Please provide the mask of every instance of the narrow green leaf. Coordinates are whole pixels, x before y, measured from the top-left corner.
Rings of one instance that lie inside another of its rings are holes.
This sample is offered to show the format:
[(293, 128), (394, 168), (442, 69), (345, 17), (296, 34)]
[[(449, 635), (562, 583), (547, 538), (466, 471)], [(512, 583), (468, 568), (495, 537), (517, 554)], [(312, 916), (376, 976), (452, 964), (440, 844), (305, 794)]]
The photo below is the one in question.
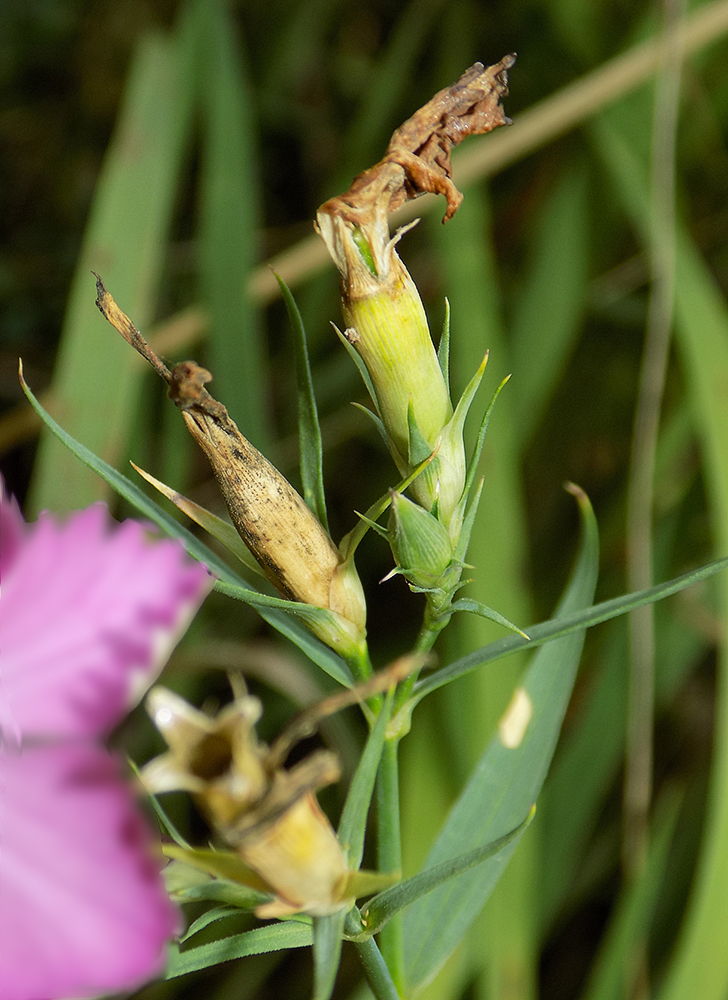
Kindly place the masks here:
[(313, 938), (311, 926), (297, 921), (290, 920), (258, 928), (195, 948), (180, 951), (175, 948), (170, 948), (166, 978), (171, 979), (198, 970), (208, 968), (233, 959), (292, 948), (308, 947), (312, 944)]
[(313, 938), (314, 984), (312, 1000), (329, 1000), (333, 992), (341, 954), (343, 930), (346, 912), (342, 910), (337, 913), (323, 917), (313, 918)]
[(207, 911), (190, 924), (187, 930), (180, 939), (180, 943), (184, 943), (197, 933), (214, 923), (231, 916), (240, 915), (241, 909), (228, 906), (218, 906)]
[(270, 901), (270, 894), (263, 894), (240, 884), (223, 879), (210, 879), (206, 881), (171, 892), (173, 896), (177, 901), (184, 903), (196, 901), (214, 902), (241, 910), (249, 911), (262, 903)]
[(534, 807), (520, 825), (501, 837), (491, 842), (424, 870), (417, 875), (379, 893), (362, 910), (362, 920), (369, 934), (376, 934), (396, 914), (449, 880), (466, 872), (496, 855), (524, 832), (535, 812)]
[(428, 456), (432, 453), (432, 446), (424, 437), (420, 431), (415, 417), (412, 396), (410, 398), (407, 415), (408, 431), (408, 458), (410, 466), (414, 466), (426, 460)]
[[(576, 901), (572, 889), (579, 876), (591, 836), (597, 829), (607, 798), (613, 791), (622, 760), (625, 740), (628, 656), (625, 623), (623, 619), (614, 621), (602, 643), (597, 661), (592, 667), (590, 679), (581, 691), (579, 711), (571, 718), (568, 733), (559, 746), (539, 808), (539, 815), (544, 857), (550, 858), (547, 868), (542, 874), (541, 906), (542, 910), (541, 935), (545, 940), (556, 918), (568, 918), (570, 910), (564, 907)], [(692, 670), (703, 660), (708, 648), (707, 640), (688, 627), (679, 609), (663, 604), (656, 608), (656, 689), (658, 713), (667, 709)], [(657, 549), (662, 531), (658, 528)]]
[[(61, 417), (74, 435), (113, 464), (123, 455), (133, 424), (145, 368), (121, 338), (105, 330), (94, 301), (92, 269), (101, 270), (128, 311), (144, 330), (154, 315), (157, 289), (179, 176), (191, 122), (192, 95), (187, 83), (195, 42), (188, 34), (165, 37), (158, 34), (144, 35), (135, 53), (113, 137), (104, 160), (73, 281), (50, 392), (54, 412)], [(43, 434), (36, 461), (29, 508), (76, 509), (106, 495), (103, 484), (70, 457), (50, 435)]]
[(589, 678), (581, 692), (580, 714), (570, 721), (568, 731), (559, 746), (539, 808), (539, 819), (544, 855), (550, 858), (543, 874), (540, 899), (541, 917), (541, 935), (542, 941), (561, 912), (572, 885), (576, 881), (591, 837), (595, 831), (607, 797), (614, 789), (623, 755), (626, 727), (627, 673), (628, 659), (625, 620), (616, 620), (607, 628), (596, 663), (592, 664)]
[[(717, 284), (682, 224), (676, 230), (675, 291), (675, 314), (676, 332), (685, 369), (695, 424), (705, 457), (706, 481), (713, 529), (719, 552), (728, 548), (728, 332), (728, 307)], [(712, 765), (712, 782), (704, 849), (700, 855), (694, 890), (677, 949), (660, 994), (660, 1000), (680, 1000), (687, 995), (701, 996), (701, 1000), (723, 1000), (728, 989), (728, 953), (724, 947), (723, 928), (728, 881), (728, 784), (724, 778), (728, 768), (728, 684), (728, 642), (724, 639), (719, 646), (719, 698), (715, 709), (717, 755)], [(624, 134), (624, 124), (614, 115), (597, 122), (595, 129), (599, 153), (615, 180), (620, 196), (645, 242), (650, 238), (646, 207), (648, 203), (645, 163), (637, 158)], [(717, 616), (728, 623), (728, 584), (724, 581), (719, 591)]]
[(153, 502), (133, 483), (73, 438), (44, 410), (22, 378), (21, 370), (21, 384), (26, 397), (45, 424), (64, 445), (143, 514), (170, 536), (179, 540), (190, 555), (202, 562), (218, 579), (216, 586), (233, 588), (236, 597), (244, 593), (252, 596), (257, 612), (270, 624), (293, 642), (315, 663), (328, 674), (347, 687), (354, 683), (345, 661), (290, 619), (289, 606), (293, 603), (261, 594), (254, 590), (210, 549)]
[[(372, 380), (362, 358), (344, 334), (333, 323), (332, 325), (340, 341), (343, 345), (354, 362), (366, 387), (370, 397), (377, 410), (377, 415), (379, 418), (377, 399)], [(385, 444), (386, 442), (386, 432), (385, 434)]]
[[(259, 894), (270, 895), (269, 886), (260, 876), (246, 865), (238, 854), (232, 851), (181, 847), (164, 843), (162, 850), (165, 856), (184, 863), (216, 878), (230, 881), (243, 886), (247, 889), (252, 889)], [(254, 905), (262, 900), (256, 897)]]
[[(584, 638), (583, 630), (538, 650), (523, 679), (518, 700), (511, 703), (528, 710), (519, 716), (507, 712), (519, 726), (517, 733), (505, 727), (504, 719), (456, 803), (426, 862), (428, 868), (495, 839), (520, 824), (537, 798), (551, 760), (576, 675)], [(417, 990), (429, 982), (459, 943), (501, 875), (517, 843), (513, 842), (496, 856), (465, 875), (458, 876), (410, 906), (404, 913), (406, 975), (410, 988)], [(598, 567), (598, 534), (595, 520), (585, 495), (577, 494), (582, 518), (582, 541), (577, 563), (559, 607), (560, 613), (568, 613), (588, 603), (594, 594)]]
[(389, 443), (387, 437), (386, 430), (380, 417), (373, 411), (366, 406), (355, 401), (350, 404), (362, 413), (374, 424), (381, 439), (387, 449), (389, 448)]
[[(153, 809), (164, 829), (172, 838), (176, 844), (185, 849), (191, 849), (189, 844), (177, 829), (175, 825), (167, 815), (156, 795), (147, 793), (147, 797)], [(139, 769), (133, 760), (128, 757), (126, 758), (136, 777), (141, 781)]]
[(728, 557), (712, 562), (654, 587), (602, 602), (589, 608), (527, 627), (528, 641), (518, 636), (509, 636), (491, 643), (443, 668), (433, 675), (417, 683), (414, 690), (413, 701), (418, 702), (427, 694), (486, 663), (499, 659), (519, 649), (541, 645), (559, 639), (583, 628), (596, 625), (641, 606), (661, 600), (728, 568)]
[[(478, 431), (477, 420), (464, 430), (469, 460), (466, 482), (473, 490), (483, 474), (487, 484), (487, 516), (474, 517), (467, 555), (455, 554), (476, 568), (467, 595), (499, 610), (512, 621), (533, 621), (528, 585), (524, 586), (523, 568), (529, 564), (529, 536), (522, 463), (515, 426), (519, 419), (513, 393), (504, 391), (491, 411), (494, 422), (486, 435), (487, 418)], [(451, 302), (453, 327), (451, 374), (452, 386), (466, 385), (488, 349), (490, 353), (485, 379), (490, 395), (513, 370), (501, 303), (502, 286), (487, 188), (480, 184), (466, 187), (464, 207), (446, 226), (432, 225), (433, 242), (439, 247), (444, 284)], [(471, 975), (477, 976), (476, 992), (497, 994), (500, 983), (518, 981), (525, 994), (536, 991), (538, 958), (533, 903), (539, 876), (537, 829), (532, 827), (488, 904), (486, 912), (465, 952)], [(434, 703), (440, 714), (441, 753), (449, 753), (448, 782), (450, 794), (466, 781), (492, 735), (496, 723), (526, 665), (526, 656), (517, 654), (495, 671), (480, 671), (462, 684), (450, 685)], [(473, 615), (458, 615), (442, 635), (448, 661), (488, 643), (497, 637), (500, 626)], [(474, 10), (471, 4), (460, 20), (460, 31), (472, 38)], [(487, 397), (481, 394), (472, 407), (478, 416), (489, 408)], [(452, 61), (447, 79), (455, 79), (463, 67)], [(451, 45), (457, 20), (446, 19)]]
[(461, 611), (475, 614), (502, 625), (511, 631), (515, 632), (528, 641), (529, 635), (496, 611), (477, 601), (465, 598), (454, 602), (449, 610), (454, 612)]
[(465, 486), (463, 492), (464, 502), (468, 496), (476, 475), (482, 452), (491, 416), (497, 399), (506, 384), (509, 380), (511, 376), (506, 376), (497, 387), (486, 410), (481, 422), (475, 447), (469, 459)]
[(298, 393), (298, 422), (301, 478), (304, 499), (324, 527), (328, 530), (323, 477), (323, 448), (317, 407), (314, 391), (304, 325), (300, 312), (291, 291), (281, 277), (276, 274), (276, 279), (280, 287), (294, 336)]
[(338, 828), (338, 837), (344, 848), (349, 866), (353, 869), (358, 869), (362, 861), (367, 820), (391, 709), (393, 695), (390, 693), (383, 703), (376, 722), (370, 733), (363, 753), (351, 782)]
[(371, 526), (379, 531), (376, 521), (391, 504), (391, 492), (402, 493), (427, 467), (434, 456), (433, 452), (427, 456), (411, 473), (369, 507), (365, 515), (358, 514), (360, 520), (355, 527), (342, 538), (339, 548), (344, 558), (352, 558), (358, 546)]

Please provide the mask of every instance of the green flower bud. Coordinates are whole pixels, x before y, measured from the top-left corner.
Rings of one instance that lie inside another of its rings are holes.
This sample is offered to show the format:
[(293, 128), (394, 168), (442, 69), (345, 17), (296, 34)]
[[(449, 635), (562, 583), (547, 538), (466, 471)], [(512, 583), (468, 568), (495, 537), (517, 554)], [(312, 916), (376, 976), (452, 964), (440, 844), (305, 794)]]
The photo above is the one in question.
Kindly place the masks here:
[[(386, 431), (395, 460), (403, 473), (410, 468), (408, 414), (411, 407), (420, 432), (433, 449), (441, 430), (452, 414), (449, 395), (431, 338), (424, 309), (415, 285), (394, 248), (395, 240), (390, 238), (386, 217), (361, 230), (348, 224), (339, 216), (328, 214), (324, 205), (318, 214), (318, 226), (342, 273), (342, 310), (347, 326), (344, 335), (362, 359), (370, 376), (376, 405)], [(361, 246), (364, 231), (371, 254), (363, 254)]]
[(421, 507), (400, 494), (392, 493), (388, 530), (389, 540), (398, 570), (414, 588), (425, 590), (430, 590), (442, 585), (442, 580), (452, 561), (453, 552), (447, 529), (439, 520)]
[(361, 358), (368, 374), (372, 394), (398, 469), (406, 476), (439, 446), (438, 456), (412, 486), (412, 493), (428, 511), (437, 500), (442, 522), (448, 523), (460, 499), (465, 480), (465, 462), (460, 421), (454, 421), (449, 392), (433, 346), (420, 297), (395, 248), (403, 230), (390, 237), (388, 216), (407, 201), (425, 192), (445, 195), (448, 204), (443, 222), (453, 216), (463, 197), (452, 182), (450, 149), (468, 135), (482, 133), (508, 122), (499, 101), (507, 92), (507, 71), (516, 59), (511, 54), (487, 69), (477, 62), (452, 86), (438, 93), (393, 134), (383, 160), (355, 178), (347, 192), (324, 203), (317, 212), (317, 229), (341, 275), (343, 313), (348, 327), (344, 335)]

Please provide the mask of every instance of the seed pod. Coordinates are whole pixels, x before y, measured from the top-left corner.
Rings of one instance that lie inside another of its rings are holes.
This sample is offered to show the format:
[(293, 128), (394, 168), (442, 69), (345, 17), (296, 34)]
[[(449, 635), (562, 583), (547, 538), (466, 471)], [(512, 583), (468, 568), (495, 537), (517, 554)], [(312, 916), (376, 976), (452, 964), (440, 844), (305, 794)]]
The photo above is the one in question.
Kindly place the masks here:
[(97, 276), (97, 305), (108, 320), (153, 366), (170, 387), (170, 396), (180, 409), (187, 428), (207, 456), (236, 529), (272, 584), (285, 599), (321, 607), (333, 613), (326, 621), (312, 620), (306, 624), (324, 641), (342, 653), (362, 643), (365, 635), (366, 607), (364, 595), (353, 562), (345, 561), (324, 528), (300, 496), (282, 475), (241, 433), (223, 404), (212, 397), (206, 388), (213, 376), (193, 361), (182, 362), (171, 370), (157, 357), (126, 315), (120, 310)]

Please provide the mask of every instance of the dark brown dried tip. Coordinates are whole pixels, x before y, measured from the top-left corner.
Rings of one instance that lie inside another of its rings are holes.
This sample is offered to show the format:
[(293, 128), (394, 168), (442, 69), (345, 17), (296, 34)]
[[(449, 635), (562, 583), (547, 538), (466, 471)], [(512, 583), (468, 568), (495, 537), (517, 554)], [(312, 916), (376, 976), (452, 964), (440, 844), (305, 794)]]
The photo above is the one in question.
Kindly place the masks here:
[(95, 275), (97, 292), (96, 305), (107, 320), (138, 353), (147, 360), (169, 386), (169, 396), (181, 410), (188, 410), (194, 407), (213, 416), (220, 417), (227, 417), (227, 412), (224, 406), (212, 397), (204, 387), (212, 380), (212, 375), (194, 361), (188, 361), (177, 364), (171, 371), (156, 354), (126, 314), (120, 309), (96, 272), (91, 272)]
[(193, 361), (184, 361), (175, 365), (171, 372), (169, 396), (182, 411), (196, 407), (211, 415), (221, 418), (228, 416), (226, 408), (209, 394), (204, 386), (212, 381), (211, 373)]
[[(516, 54), (509, 54), (492, 66), (485, 68), (482, 63), (475, 63), (451, 86), (442, 90), (393, 133), (384, 158), (377, 165), (356, 176), (348, 192), (324, 204), (319, 211), (340, 215), (355, 225), (365, 224), (371, 216), (373, 204), (388, 196), (387, 211), (392, 212), (407, 201), (425, 193), (443, 194), (448, 201), (443, 223), (451, 218), (461, 203), (463, 197), (452, 182), (451, 149), (470, 135), (486, 133), (500, 125), (513, 124), (501, 107), (500, 100), (508, 94), (508, 70), (516, 62)], [(391, 169), (396, 165), (402, 170)]]
[(137, 352), (149, 362), (163, 379), (169, 384), (172, 377), (169, 369), (154, 352), (126, 314), (121, 311), (110, 294), (106, 289), (101, 278), (96, 272), (92, 271), (96, 279), (96, 288), (97, 292), (96, 305), (107, 320)]

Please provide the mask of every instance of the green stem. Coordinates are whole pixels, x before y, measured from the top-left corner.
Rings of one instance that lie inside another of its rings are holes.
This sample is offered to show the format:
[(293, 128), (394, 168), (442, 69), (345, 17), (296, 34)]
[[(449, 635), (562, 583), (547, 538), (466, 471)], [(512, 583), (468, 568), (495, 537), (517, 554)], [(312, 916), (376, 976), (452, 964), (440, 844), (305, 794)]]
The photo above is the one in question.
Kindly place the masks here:
[[(417, 653), (427, 653), (431, 651), (439, 635), (450, 620), (450, 616), (446, 616), (444, 612), (451, 602), (452, 596), (448, 595), (445, 604), (435, 604), (429, 596), (426, 607), (422, 626), (413, 649)], [(394, 716), (401, 707), (408, 702), (420, 673), (414, 672), (399, 685), (392, 715)]]
[[(384, 745), (377, 782), (378, 850), (378, 869), (383, 872), (401, 872), (402, 865), (397, 740), (387, 740)], [(393, 980), (401, 990), (404, 982), (403, 937), (400, 916), (392, 919), (381, 932), (380, 939), (383, 956)]]
[(393, 981), (386, 963), (374, 939), (370, 938), (361, 942), (356, 942), (355, 946), (359, 953), (367, 982), (376, 1000), (401, 1000), (401, 995), (398, 991)]
[[(377, 784), (378, 846), (378, 869), (383, 872), (402, 872), (398, 758), (399, 734), (385, 741), (379, 768)], [(402, 994), (404, 990), (404, 970), (403, 933), (400, 914), (388, 922), (379, 935), (382, 953), (379, 957), (385, 961), (392, 979)], [(429, 652), (450, 618), (442, 613), (447, 607), (428, 599), (422, 628), (413, 652)], [(414, 673), (399, 685), (394, 712), (408, 701), (418, 676)], [(450, 603), (452, 594), (447, 594), (446, 605)]]
[(367, 643), (363, 642), (356, 652), (345, 657), (347, 663), (356, 682), (359, 683), (365, 681), (372, 676), (373, 671)]

